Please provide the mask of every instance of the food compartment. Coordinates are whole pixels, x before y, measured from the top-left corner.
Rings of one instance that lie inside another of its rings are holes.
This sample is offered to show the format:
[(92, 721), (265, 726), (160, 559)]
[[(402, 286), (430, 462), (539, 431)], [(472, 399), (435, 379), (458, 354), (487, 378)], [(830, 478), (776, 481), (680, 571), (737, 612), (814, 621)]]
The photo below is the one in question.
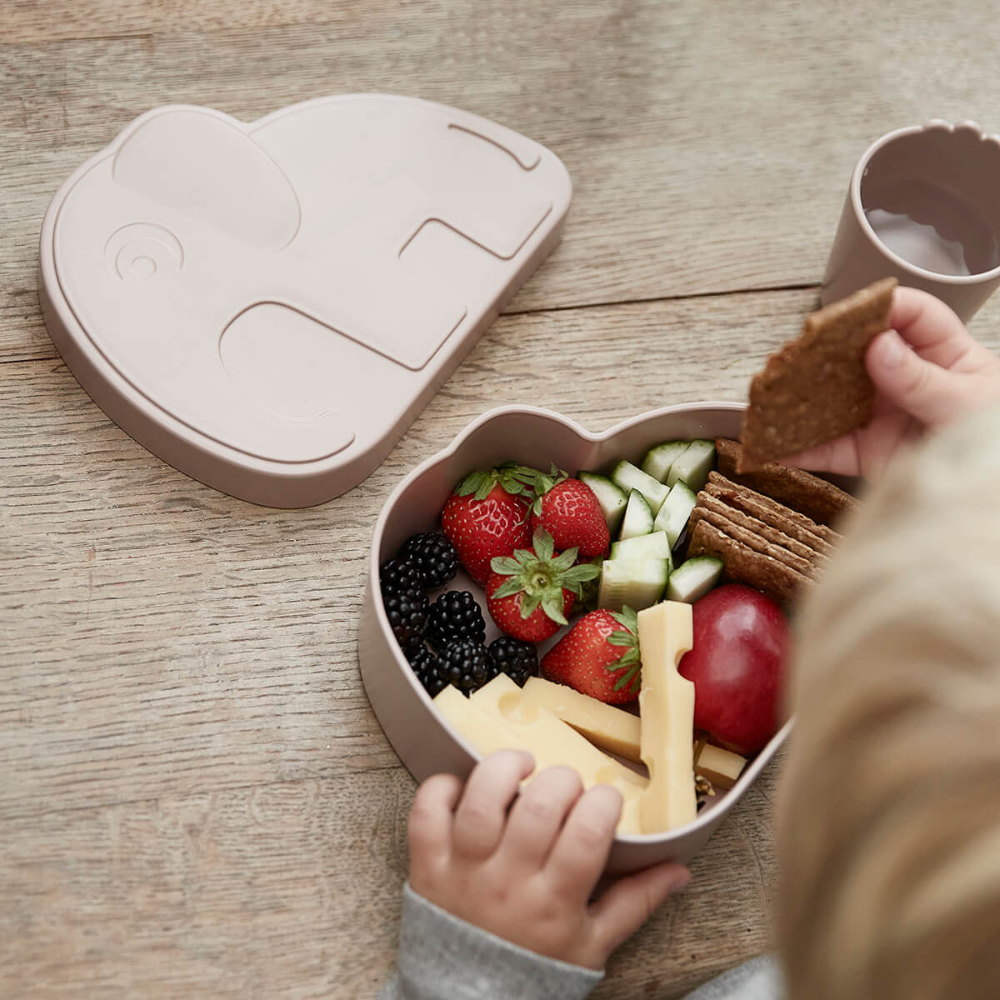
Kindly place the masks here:
[[(670, 406), (626, 421), (603, 433), (593, 434), (557, 413), (526, 407), (510, 407), (490, 412), (472, 423), (450, 446), (412, 471), (399, 485), (386, 504), (376, 524), (361, 631), (360, 658), (362, 676), (375, 713), (401, 759), (418, 781), (441, 769), (465, 776), (479, 756), (459, 730), (445, 719), (415, 677), (391, 631), (379, 587), (379, 566), (395, 555), (405, 540), (417, 532), (440, 530), (440, 513), (457, 482), (474, 469), (495, 467), (508, 460), (546, 470), (552, 463), (574, 475), (578, 469), (608, 472), (622, 459), (638, 465), (649, 448), (666, 440), (736, 437), (743, 406), (727, 402)], [(618, 834), (609, 861), (609, 872), (631, 871), (665, 859), (689, 861), (778, 750), (790, 727), (788, 723), (746, 766), (733, 787), (709, 799), (693, 821), (673, 830), (655, 834)], [(487, 643), (499, 633), (488, 615), (483, 591), (460, 569), (457, 577), (440, 590), (469, 590), (477, 597), (487, 622)], [(538, 647), (539, 660), (564, 633), (564, 629)], [(621, 755), (615, 755), (616, 764), (641, 772), (645, 770)], [(429, 592), (432, 601), (439, 590)]]

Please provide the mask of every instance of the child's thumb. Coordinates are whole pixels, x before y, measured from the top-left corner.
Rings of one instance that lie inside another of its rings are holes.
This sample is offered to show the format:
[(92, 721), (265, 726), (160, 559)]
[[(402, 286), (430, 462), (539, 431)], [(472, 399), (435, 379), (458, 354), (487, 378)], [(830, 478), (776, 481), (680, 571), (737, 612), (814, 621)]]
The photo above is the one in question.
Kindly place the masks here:
[(889, 330), (876, 337), (869, 347), (866, 356), (866, 367), (876, 389), (910, 415), (927, 426), (934, 427), (949, 422), (962, 408), (963, 390), (959, 379), (956, 375), (920, 358), (903, 340), (895, 330)]

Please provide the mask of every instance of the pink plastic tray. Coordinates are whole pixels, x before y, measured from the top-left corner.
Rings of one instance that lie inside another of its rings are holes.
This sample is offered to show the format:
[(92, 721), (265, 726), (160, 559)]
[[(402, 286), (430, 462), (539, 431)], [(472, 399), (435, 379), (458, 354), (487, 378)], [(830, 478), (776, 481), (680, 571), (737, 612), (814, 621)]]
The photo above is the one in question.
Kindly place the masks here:
[(571, 198), (570, 178), (557, 156), (528, 138), (479, 116), (417, 99), (382, 95), (353, 95), (318, 99), (287, 107), (248, 125), (207, 107), (160, 107), (139, 117), (65, 182), (47, 209), (41, 235), (40, 299), (50, 335), (69, 367), (97, 403), (133, 437), (172, 465), (209, 485), (252, 502), (281, 507), (307, 506), (334, 498), (368, 476), (510, 298), (558, 242)]

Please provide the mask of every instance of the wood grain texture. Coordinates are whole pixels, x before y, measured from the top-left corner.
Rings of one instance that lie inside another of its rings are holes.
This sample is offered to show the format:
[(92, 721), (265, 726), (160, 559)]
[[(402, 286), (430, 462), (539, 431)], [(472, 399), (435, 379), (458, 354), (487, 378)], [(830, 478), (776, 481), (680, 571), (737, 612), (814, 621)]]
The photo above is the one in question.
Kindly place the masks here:
[[(665, 403), (743, 398), (749, 377), (770, 351), (796, 332), (814, 291), (741, 294), (507, 316), (497, 322), (369, 481), (342, 497), (312, 510), (280, 511), (254, 507), (202, 487), (145, 452), (102, 414), (58, 360), (5, 364), (0, 382), (0, 423), (4, 427), (0, 579), (4, 647), (0, 675), (0, 897), (0, 996), (39, 998), (350, 997), (373, 996), (392, 963), (405, 851), (403, 828), (413, 789), (370, 711), (357, 674), (355, 639), (370, 534), (376, 514), (400, 477), (497, 402), (541, 404), (571, 416), (593, 431)], [(776, 869), (769, 827), (776, 769), (772, 766), (695, 863), (695, 884), (614, 957), (597, 998), (678, 997), (712, 974), (768, 948)]]
[[(36, 998), (372, 996), (393, 960), (399, 884), (405, 870), (403, 828), (413, 786), (382, 735), (359, 683), (354, 642), (373, 518), (401, 475), (448, 442), (469, 420), (501, 401), (543, 404), (596, 429), (668, 402), (741, 398), (754, 365), (794, 330), (815, 293), (795, 290), (501, 317), (368, 482), (329, 504), (303, 511), (264, 510), (221, 495), (166, 467), (106, 419), (58, 360), (6, 364), (0, 388), (4, 449), (0, 607), (5, 647), (0, 677), (0, 894), (12, 902), (0, 915), (0, 995)], [(678, 996), (711, 973), (767, 948), (775, 869), (768, 826), (773, 768), (696, 862), (696, 886), (616, 956), (598, 997)]]
[(205, 33), (228, 30), (236, 26), (244, 30), (307, 23), (347, 26), (372, 23), (385, 15), (404, 21), (420, 15), (429, 5), (421, 3), (399, 3), (388, 0), (339, 0), (333, 3), (322, 0), (246, 0), (238, 5), (230, 3), (166, 2), (161, 0), (91, 0), (82, 3), (48, 0), (42, 5), (32, 0), (4, 0), (5, 23), (0, 31), (0, 40), (16, 43), (43, 43), (59, 40), (102, 39), (169, 33)]
[[(252, 1000), (373, 997), (392, 971), (406, 863), (405, 818), (414, 792), (408, 775), (399, 767), (330, 779), (306, 780), (46, 813), (43, 822), (5, 820), (0, 888), (13, 904), (0, 909), (0, 995), (21, 1000), (73, 1000), (105, 998)], [(666, 906), (614, 958), (595, 1000), (681, 996), (705, 977), (771, 945), (766, 914), (774, 894), (774, 861), (768, 827), (776, 768), (772, 765), (693, 865), (695, 887)]]
[[(372, 997), (392, 966), (405, 857), (404, 825), (414, 787), (381, 733), (357, 677), (356, 629), (371, 530), (379, 509), (403, 473), (450, 441), (471, 419), (500, 402), (539, 404), (568, 414), (593, 431), (668, 402), (743, 398), (749, 377), (773, 348), (796, 333), (819, 280), (852, 165), (869, 140), (892, 127), (938, 115), (995, 126), (1000, 87), (988, 45), (995, 12), (982, 2), (951, 18), (925, 0), (890, 9), (872, 0), (840, 5), (637, 0), (582, 4), (278, 0), (42, 0), (0, 0), (0, 363), (0, 763), (0, 996), (34, 1000)], [(369, 481), (315, 510), (275, 511), (250, 506), (201, 486), (152, 457), (102, 414), (57, 357), (39, 317), (35, 284), (38, 231), (46, 203), (68, 174), (147, 108), (173, 102), (212, 105), (246, 120), (318, 94), (372, 90), (417, 94), (490, 116), (550, 145), (568, 164), (576, 189), (565, 242), (456, 372)], [(776, 868), (769, 826), (777, 768), (770, 767), (694, 864), (695, 884), (617, 953), (596, 998), (678, 997), (714, 973), (768, 948)], [(977, 317), (973, 329), (990, 347), (1000, 347), (1000, 297)]]
[[(401, 474), (446, 444), (472, 418), (500, 402), (541, 404), (598, 429), (665, 403), (742, 396), (754, 363), (797, 328), (799, 316), (815, 297), (808, 291), (550, 312), (502, 318), (446, 384), (377, 472), (354, 491), (316, 509), (282, 512), (253, 506), (208, 489), (165, 465), (108, 421), (58, 360), (4, 365), (0, 409), (5, 429), (4, 524), (6, 567), (0, 598), (9, 638), (4, 667), (20, 682), (0, 695), (0, 748), (20, 776), (17, 785), (0, 785), (0, 815), (20, 815), (47, 809), (53, 797), (69, 808), (205, 791), (232, 784), (320, 777), (394, 763), (355, 677), (355, 631), (372, 523)], [(559, 366), (549, 363), (552, 344), (559, 347)], [(294, 740), (284, 728), (296, 722)]]
[(317, 0), (159, 3), (2, 0), (0, 24), (0, 196), (0, 359), (38, 358), (50, 350), (35, 304), (37, 239), (44, 208), (65, 177), (143, 110), (165, 103), (205, 103), (248, 121), (284, 105), (323, 94), (377, 90), (421, 95), (492, 117), (546, 143), (563, 158), (575, 182), (575, 200), (563, 245), (509, 308), (518, 311), (743, 289), (800, 286), (819, 282), (853, 164), (869, 142), (889, 129), (937, 116), (999, 127), (1000, 83), (986, 39), (995, 27), (990, 4), (968, 5), (960, 19), (923, 0), (889, 8), (875, 0), (839, 5), (774, 0), (750, 11), (738, 0), (562, 4), (556, 0), (511, 0), (502, 4), (359, 2), (320, 4)]
[(0, 879), (5, 899), (21, 901), (0, 913), (0, 995), (11, 998), (200, 997), (227, 1000), (374, 996), (392, 961), (400, 907), (399, 883), (405, 876), (405, 815), (412, 793), (410, 777), (398, 767), (322, 781), (307, 780), (47, 813), (43, 821), (4, 821), (4, 866)]

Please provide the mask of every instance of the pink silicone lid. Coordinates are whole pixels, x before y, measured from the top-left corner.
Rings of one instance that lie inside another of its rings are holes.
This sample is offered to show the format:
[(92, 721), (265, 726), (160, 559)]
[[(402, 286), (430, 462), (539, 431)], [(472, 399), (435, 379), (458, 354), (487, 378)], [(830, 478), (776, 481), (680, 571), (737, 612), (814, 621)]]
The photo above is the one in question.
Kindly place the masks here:
[(558, 241), (571, 198), (571, 181), (561, 161), (543, 146), (485, 118), (418, 99), (384, 95), (352, 95), (317, 99), (283, 109), (249, 125), (209, 108), (170, 105), (143, 114), (71, 176), (52, 200), (42, 227), (40, 296), (49, 333), (72, 371), (97, 403), (133, 437), (176, 468), (226, 493), (269, 506), (300, 507), (327, 501), (359, 483), (372, 471), (497, 314)]

